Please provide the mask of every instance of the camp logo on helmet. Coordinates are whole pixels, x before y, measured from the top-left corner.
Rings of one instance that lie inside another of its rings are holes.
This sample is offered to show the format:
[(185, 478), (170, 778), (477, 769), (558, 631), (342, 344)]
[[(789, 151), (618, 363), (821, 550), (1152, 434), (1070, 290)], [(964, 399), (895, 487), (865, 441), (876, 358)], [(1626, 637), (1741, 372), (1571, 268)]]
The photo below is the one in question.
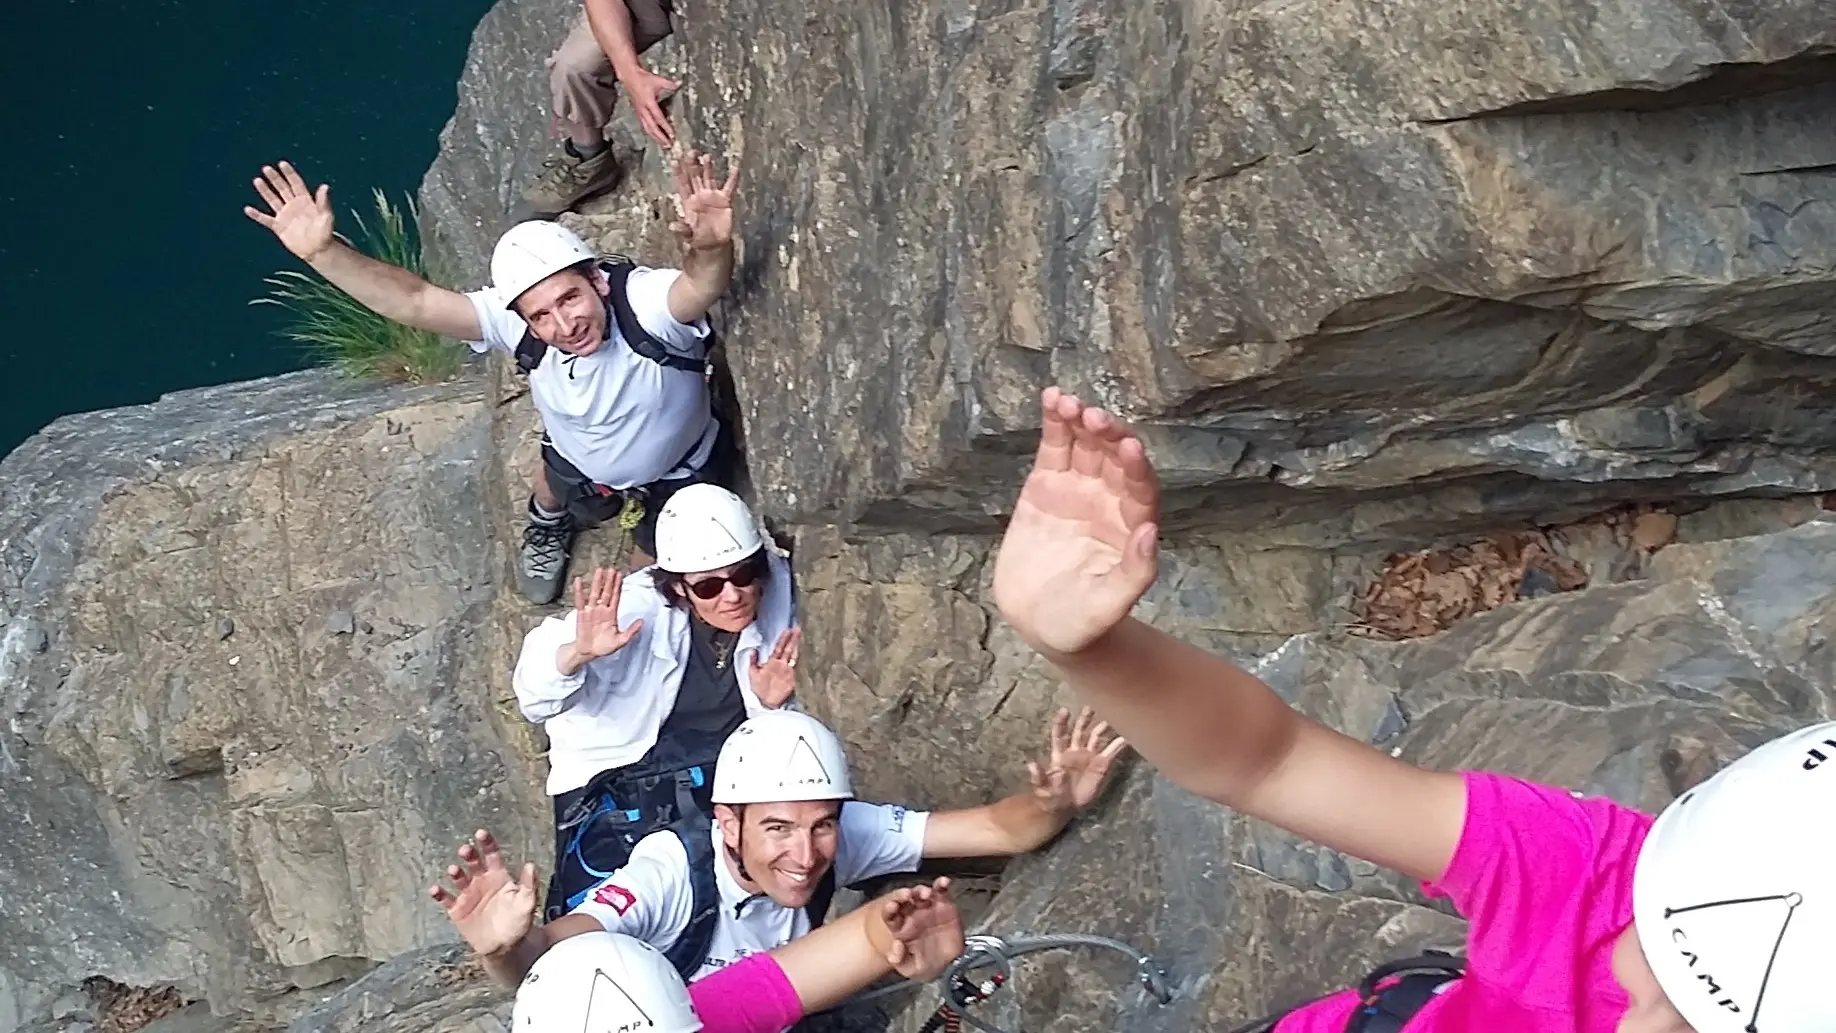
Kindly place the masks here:
[(1669, 931), (1672, 943), (1703, 990), (1714, 999), (1714, 1005), (1733, 1014), (1748, 1014), (1747, 1031), (1756, 1030), (1768, 983), (1793, 914), (1803, 902), (1802, 893), (1789, 893), (1711, 902), (1682, 908), (1665, 908), (1663, 914), (1667, 921), (1686, 915), (1726, 908), (1742, 907), (1743, 917), (1760, 905), (1774, 904), (1783, 906), (1772, 948), (1764, 957), (1744, 958), (1739, 960), (1765, 966), (1752, 993), (1753, 1005), (1749, 1014), (1734, 999), (1734, 992), (1724, 986), (1726, 972), (1719, 978), (1703, 966), (1701, 955), (1691, 944), (1689, 935), (1680, 925), (1672, 924)]
[(1828, 759), (1828, 755), (1824, 751), (1825, 747), (1836, 753), (1836, 738), (1826, 740), (1808, 750), (1802, 766), (1805, 771), (1814, 771)]
[(799, 735), (786, 764), (780, 785), (813, 785), (826, 784), (832, 781), (831, 775), (816, 753), (813, 747), (804, 736)]
[[(656, 1027), (656, 1023), (637, 1001), (603, 969), (595, 969), (581, 1033), (632, 1033), (637, 1030)], [(629, 1006), (629, 1012), (617, 1003), (620, 998)]]

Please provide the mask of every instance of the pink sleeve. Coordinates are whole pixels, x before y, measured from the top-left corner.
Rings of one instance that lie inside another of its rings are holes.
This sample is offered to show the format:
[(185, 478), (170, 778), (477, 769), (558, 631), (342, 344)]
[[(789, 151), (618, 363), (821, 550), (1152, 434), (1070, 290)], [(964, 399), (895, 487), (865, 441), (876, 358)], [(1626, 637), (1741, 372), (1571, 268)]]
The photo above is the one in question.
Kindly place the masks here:
[(803, 1019), (802, 1004), (792, 985), (778, 964), (766, 952), (749, 955), (689, 985), (690, 997), (703, 1023), (703, 1033), (777, 1033)]
[(1468, 804), (1461, 840), (1443, 878), (1423, 887), (1430, 896), (1446, 896), (1469, 922), (1468, 953), (1475, 974), (1525, 1000), (1567, 1005), (1593, 959), (1609, 955), (1612, 942), (1631, 921), (1631, 875), (1650, 817), (1600, 797), (1579, 798), (1565, 790), (1493, 774), (1465, 772)]

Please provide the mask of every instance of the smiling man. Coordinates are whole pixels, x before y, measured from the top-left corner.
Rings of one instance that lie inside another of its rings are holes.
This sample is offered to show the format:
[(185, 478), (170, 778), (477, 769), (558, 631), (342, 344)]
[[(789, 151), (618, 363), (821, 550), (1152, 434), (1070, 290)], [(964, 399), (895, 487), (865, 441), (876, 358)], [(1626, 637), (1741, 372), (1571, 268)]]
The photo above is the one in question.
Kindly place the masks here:
[[(550, 946), (567, 938), (600, 930), (637, 937), (661, 950), (684, 978), (693, 980), (798, 939), (823, 922), (836, 888), (889, 874), (916, 871), (925, 858), (1016, 855), (1043, 847), (1098, 796), (1124, 740), (1105, 740), (1107, 728), (1086, 708), (1074, 723), (1062, 709), (1053, 723), (1049, 759), (1029, 765), (1031, 788), (982, 807), (930, 812), (856, 800), (842, 746), (829, 728), (802, 712), (780, 709), (753, 714), (722, 744), (714, 775), (715, 823), (660, 830), (639, 841), (625, 865), (591, 889), (571, 912), (537, 927), (524, 907), (516, 927), (508, 931), (488, 921), (453, 915), (454, 924), (497, 981), (513, 986)], [(491, 840), (481, 832), (477, 847), (463, 846), (460, 855), (468, 864)], [(480, 914), (499, 911), (481, 900)], [(447, 874), (460, 880), (456, 865)]]
[(328, 186), (311, 189), (288, 162), (265, 168), (253, 185), (269, 210), (246, 207), (245, 212), (333, 285), (387, 319), (512, 355), (524, 373), (545, 429), (518, 566), (519, 588), (533, 603), (549, 603), (559, 595), (575, 533), (610, 519), (635, 517), (632, 536), (642, 554), (655, 555), (655, 514), (671, 494), (694, 483), (732, 484), (731, 443), (709, 400), (706, 314), (726, 289), (733, 268), (732, 205), (738, 166), (718, 185), (709, 158), (689, 151), (676, 165), (678, 218), (670, 227), (685, 247), (680, 269), (655, 269), (602, 258), (579, 237), (555, 222), (531, 221), (512, 226), (497, 243), (491, 260), (492, 286), (466, 295), (434, 285), (408, 270), (365, 256), (336, 238)]

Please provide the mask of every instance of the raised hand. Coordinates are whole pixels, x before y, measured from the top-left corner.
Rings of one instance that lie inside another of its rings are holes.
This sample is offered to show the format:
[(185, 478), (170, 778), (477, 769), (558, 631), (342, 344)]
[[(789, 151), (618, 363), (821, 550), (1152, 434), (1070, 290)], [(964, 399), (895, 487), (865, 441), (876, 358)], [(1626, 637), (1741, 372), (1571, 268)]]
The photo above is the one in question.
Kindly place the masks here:
[(602, 566), (593, 570), (590, 587), (579, 578), (574, 579), (574, 593), (576, 612), (576, 636), (572, 646), (574, 652), (584, 659), (589, 660), (612, 654), (631, 642), (643, 628), (642, 619), (622, 628), (618, 625), (619, 611), (624, 575), (614, 568)]
[(690, 150), (679, 158), (675, 167), (677, 190), (675, 202), (679, 218), (670, 224), (670, 230), (680, 238), (685, 247), (698, 250), (725, 247), (731, 243), (733, 222), (732, 201), (738, 177), (738, 161), (731, 162), (725, 185), (715, 186), (711, 156)]
[(471, 948), (480, 955), (495, 955), (513, 947), (532, 930), (537, 897), (535, 864), (526, 862), (518, 878), (513, 878), (507, 869), (498, 844), (486, 829), (475, 832), (472, 842), (459, 846), (457, 853), (463, 865), (448, 866), (447, 875), (454, 885), (453, 891), (437, 884), (429, 890)]
[(752, 690), (766, 706), (774, 708), (782, 706), (795, 692), (795, 671), (801, 636), (801, 629), (793, 626), (781, 634), (767, 661), (761, 664), (759, 653), (755, 652), (751, 659), (750, 684)]
[(672, 125), (660, 104), (681, 86), (677, 81), (657, 75), (639, 66), (627, 75), (620, 75), (620, 82), (645, 133), (661, 147), (668, 148), (674, 144), (675, 138)]
[(919, 981), (935, 978), (964, 951), (964, 935), (960, 913), (948, 892), (950, 880), (941, 876), (929, 886), (910, 887), (888, 894), (880, 904), (882, 917), (894, 938), (885, 959), (901, 976)]
[(1053, 387), (1043, 393), (1042, 433), (1035, 464), (1023, 486), (997, 556), (992, 594), (1002, 615), (1033, 648), (1067, 654), (1085, 648), (1123, 620), (1156, 577), (1159, 497), (1158, 481), (1139, 440), (1113, 416)]
[(252, 180), (255, 190), (268, 207), (268, 213), (248, 205), (243, 208), (245, 215), (274, 233), (291, 253), (309, 263), (333, 243), (334, 235), (334, 216), (329, 201), (329, 184), (322, 184), (313, 192), (289, 162), (282, 161), (277, 166), (262, 166), (262, 176)]
[(1101, 791), (1114, 760), (1128, 744), (1120, 736), (1103, 745), (1102, 740), (1110, 728), (1101, 720), (1091, 724), (1095, 712), (1087, 706), (1078, 715), (1075, 726), (1067, 732), (1070, 719), (1069, 711), (1061, 708), (1055, 717), (1050, 737), (1050, 752), (1046, 763), (1028, 762), (1028, 770), (1035, 795), (1048, 809), (1077, 811), (1089, 806)]

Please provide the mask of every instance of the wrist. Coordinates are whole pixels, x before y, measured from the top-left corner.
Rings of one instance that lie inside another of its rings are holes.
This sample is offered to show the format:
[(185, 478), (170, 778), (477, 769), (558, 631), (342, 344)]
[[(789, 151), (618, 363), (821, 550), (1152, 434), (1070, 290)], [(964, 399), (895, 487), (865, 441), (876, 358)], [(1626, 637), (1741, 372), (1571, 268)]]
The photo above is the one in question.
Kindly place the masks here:
[(608, 55), (608, 60), (612, 67), (616, 78), (628, 87), (632, 81), (648, 74), (648, 70), (644, 68), (634, 52), (630, 54)]

